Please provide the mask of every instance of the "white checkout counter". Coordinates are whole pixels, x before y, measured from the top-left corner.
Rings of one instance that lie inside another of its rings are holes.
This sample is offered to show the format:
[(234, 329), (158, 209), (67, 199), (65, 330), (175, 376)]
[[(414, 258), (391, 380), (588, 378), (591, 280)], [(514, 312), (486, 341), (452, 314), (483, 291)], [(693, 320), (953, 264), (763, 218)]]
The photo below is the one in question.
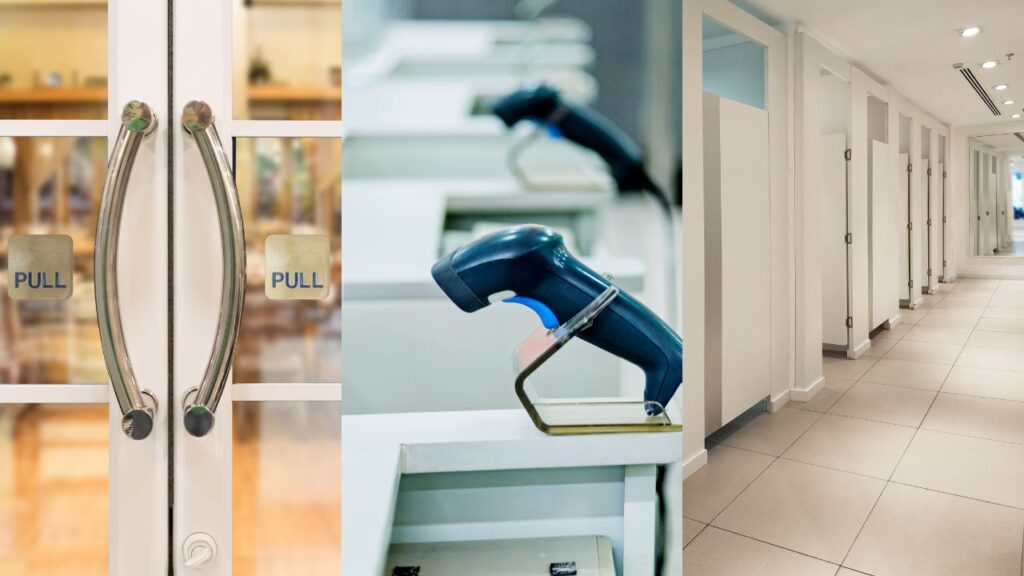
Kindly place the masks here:
[[(517, 142), (535, 130), (525, 122), (510, 130), (496, 117), (489, 115), (472, 115), (474, 94), (466, 85), (438, 83), (420, 87), (412, 100), (400, 83), (346, 94), (343, 154), (346, 178), (486, 178), (509, 177), (509, 151)], [(575, 186), (599, 186), (607, 180), (605, 165), (596, 154), (567, 141), (544, 136), (535, 140), (518, 160), (533, 180), (544, 179)]]
[(359, 64), (375, 71), (380, 76), (391, 78), (500, 78), (504, 77), (527, 78), (582, 70), (594, 64), (595, 52), (589, 44), (591, 33), (585, 22), (572, 19), (551, 19), (530, 22), (490, 21), (399, 20), (390, 22), (382, 32), (370, 57), (362, 59)]
[[(656, 481), (659, 467), (680, 462), (682, 455), (682, 433), (592, 435), (549, 437), (535, 429), (524, 409), (513, 410), (347, 416), (343, 419), (343, 487), (361, 496), (345, 503), (343, 511), (343, 542), (344, 550), (343, 573), (371, 576), (391, 576), (395, 564), (420, 561), (423, 546), (450, 559), (466, 553), (467, 542), (493, 541), (492, 551), (516, 545), (523, 557), (537, 556), (537, 546), (552, 545), (550, 538), (608, 538), (611, 542), (617, 574), (624, 576), (653, 576), (659, 509)], [(483, 573), (477, 565), (442, 573), (446, 575)], [(587, 571), (580, 575), (602, 576), (610, 572)], [(565, 542), (555, 550), (568, 553), (572, 550)], [(533, 538), (544, 542), (525, 543), (521, 540)], [(560, 555), (551, 560), (565, 561)]]

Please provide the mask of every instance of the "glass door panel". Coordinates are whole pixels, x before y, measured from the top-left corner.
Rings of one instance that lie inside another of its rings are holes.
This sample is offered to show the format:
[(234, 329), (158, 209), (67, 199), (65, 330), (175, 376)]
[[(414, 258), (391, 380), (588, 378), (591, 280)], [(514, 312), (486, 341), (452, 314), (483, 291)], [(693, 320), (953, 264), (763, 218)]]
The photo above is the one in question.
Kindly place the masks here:
[(268, 120), (339, 120), (341, 116), (341, 0), (246, 0), (236, 5), (234, 60), (234, 118), (239, 119)]
[(1, 404), (0, 409), (0, 574), (7, 576), (54, 576), (72, 574), (79, 576), (104, 576), (108, 574), (109, 440), (108, 409), (106, 405), (88, 404)]
[[(106, 137), (0, 137), (0, 284), (0, 383), (57, 384), (105, 384), (107, 379), (97, 327), (93, 293), (93, 238), (106, 167)], [(72, 239), (73, 259), (72, 296), (65, 300), (14, 300), (9, 296), (8, 251), (10, 239), (15, 235), (67, 235)]]
[(276, 574), (341, 574), (341, 445), (341, 411), (339, 402), (301, 402), (235, 402), (233, 407), (234, 435), (233, 457), (234, 463), (233, 547), (235, 576), (260, 576)]
[(0, 2), (0, 119), (103, 119), (107, 117), (108, 66), (107, 47), (108, 9), (106, 0), (81, 0), (56, 3), (36, 1)]
[[(236, 179), (245, 222), (248, 280), (246, 303), (234, 366), (234, 382), (255, 383), (341, 382), (341, 267), (340, 256), (341, 244), (340, 211), (341, 140), (332, 138), (282, 138), (236, 138)], [(266, 295), (266, 239), (273, 235), (321, 235), (328, 236), (331, 256), (327, 298), (318, 300), (274, 300)]]

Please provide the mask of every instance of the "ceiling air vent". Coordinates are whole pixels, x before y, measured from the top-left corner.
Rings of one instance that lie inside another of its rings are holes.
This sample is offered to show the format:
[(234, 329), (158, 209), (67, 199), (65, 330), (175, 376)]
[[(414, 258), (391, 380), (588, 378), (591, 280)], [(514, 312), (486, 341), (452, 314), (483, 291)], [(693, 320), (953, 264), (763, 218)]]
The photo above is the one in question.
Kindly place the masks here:
[(1024, 142), (1024, 133), (1018, 132), (1019, 133), (1014, 133), (1014, 136), (1021, 141)]
[(983, 102), (990, 110), (994, 115), (998, 116), (1002, 114), (999, 109), (979, 82), (969, 67), (961, 67), (959, 71), (975, 91)]

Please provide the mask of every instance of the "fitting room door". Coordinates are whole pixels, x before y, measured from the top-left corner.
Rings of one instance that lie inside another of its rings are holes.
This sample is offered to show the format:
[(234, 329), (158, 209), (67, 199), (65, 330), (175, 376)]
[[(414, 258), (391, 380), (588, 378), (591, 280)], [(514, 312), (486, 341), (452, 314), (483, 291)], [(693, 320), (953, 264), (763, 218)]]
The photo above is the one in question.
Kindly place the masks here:
[[(72, 2), (5, 2), (0, 5), (0, 230), (0, 375), (0, 574), (7, 576), (70, 574), (93, 576), (167, 574), (169, 516), (168, 335), (167, 8), (163, 0), (93, 1)], [(129, 107), (129, 120), (122, 131), (122, 108), (133, 99), (149, 104)]]
[(171, 551), (176, 575), (340, 574), (341, 568), (341, 0), (174, 0), (172, 164), (173, 250), (173, 497)]
[[(58, 2), (0, 2), (0, 267), (0, 510), (0, 575), (9, 576), (52, 574), (101, 575), (335, 574), (340, 572), (340, 1), (182, 0), (81, 0)], [(280, 287), (265, 284), (280, 271)]]

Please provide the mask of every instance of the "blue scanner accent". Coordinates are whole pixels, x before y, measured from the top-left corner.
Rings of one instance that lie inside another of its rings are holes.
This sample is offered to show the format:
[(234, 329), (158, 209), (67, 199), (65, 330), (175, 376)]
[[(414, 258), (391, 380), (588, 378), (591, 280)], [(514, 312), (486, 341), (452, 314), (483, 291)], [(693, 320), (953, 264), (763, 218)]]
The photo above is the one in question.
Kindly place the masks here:
[(545, 328), (550, 330), (558, 327), (560, 323), (552, 310), (545, 304), (537, 300), (520, 296), (514, 296), (503, 300), (504, 302), (521, 304), (533, 310), (539, 316), (542, 323)]

